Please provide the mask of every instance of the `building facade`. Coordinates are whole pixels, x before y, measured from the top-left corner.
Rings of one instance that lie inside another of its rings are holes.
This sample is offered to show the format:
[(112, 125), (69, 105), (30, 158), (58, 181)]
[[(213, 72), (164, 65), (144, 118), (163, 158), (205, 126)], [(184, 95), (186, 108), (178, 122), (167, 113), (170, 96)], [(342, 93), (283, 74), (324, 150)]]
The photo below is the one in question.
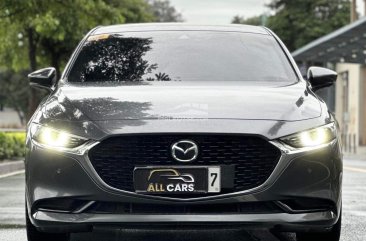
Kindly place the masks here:
[(344, 151), (351, 153), (359, 153), (366, 154), (366, 18), (362, 18), (344, 27), (318, 39), (295, 51), (292, 54), (294, 58), (301, 67), (301, 69), (305, 69), (313, 65), (327, 67), (335, 70), (338, 74), (338, 78), (334, 87), (322, 90), (318, 93), (334, 112), (341, 128)]

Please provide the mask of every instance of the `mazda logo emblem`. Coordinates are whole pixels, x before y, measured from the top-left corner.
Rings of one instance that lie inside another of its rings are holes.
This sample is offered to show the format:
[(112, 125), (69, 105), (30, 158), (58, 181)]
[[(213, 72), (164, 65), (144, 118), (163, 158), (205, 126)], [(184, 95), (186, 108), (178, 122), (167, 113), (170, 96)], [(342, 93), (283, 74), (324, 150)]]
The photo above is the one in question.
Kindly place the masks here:
[(197, 144), (190, 140), (180, 140), (172, 145), (171, 150), (173, 158), (181, 162), (188, 162), (192, 161), (196, 159), (198, 155), (198, 149)]

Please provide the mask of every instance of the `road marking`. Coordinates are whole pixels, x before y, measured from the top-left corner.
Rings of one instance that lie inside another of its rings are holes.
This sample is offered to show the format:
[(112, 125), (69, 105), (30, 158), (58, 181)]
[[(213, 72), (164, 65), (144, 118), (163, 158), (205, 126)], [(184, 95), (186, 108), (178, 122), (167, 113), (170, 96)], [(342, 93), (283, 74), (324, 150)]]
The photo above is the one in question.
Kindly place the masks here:
[(3, 178), (12, 176), (25, 173), (25, 170), (20, 170), (22, 171), (17, 171), (2, 175), (0, 175), (0, 179)]
[(344, 169), (346, 170), (353, 171), (357, 172), (366, 173), (366, 169), (353, 167), (345, 166)]

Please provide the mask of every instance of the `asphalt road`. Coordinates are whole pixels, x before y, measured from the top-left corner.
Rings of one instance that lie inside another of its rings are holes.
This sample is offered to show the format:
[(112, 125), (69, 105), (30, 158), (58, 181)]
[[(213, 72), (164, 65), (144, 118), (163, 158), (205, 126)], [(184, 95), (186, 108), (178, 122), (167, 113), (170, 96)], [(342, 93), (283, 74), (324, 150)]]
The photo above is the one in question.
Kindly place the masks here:
[[(295, 241), (294, 234), (289, 233), (283, 234), (273, 234), (266, 230), (245, 231), (233, 230), (218, 231), (210, 230), (202, 231), (198, 232), (194, 231), (174, 231), (157, 232), (147, 231), (142, 233), (138, 233), (133, 230), (113, 230), (108, 232), (102, 231), (95, 231), (89, 234), (78, 234), (72, 235), (72, 241), (122, 241), (134, 240), (139, 241), (145, 240), (152, 241), (156, 240), (163, 241), (197, 241), (195, 240), (203, 241), (207, 240), (212, 241), (226, 240), (235, 241), (259, 241), (263, 240), (268, 241)], [(342, 241), (366, 241), (366, 160), (352, 160), (348, 159), (344, 161), (345, 167), (343, 193), (343, 214)], [(24, 175), (21, 174), (0, 179), (0, 241), (26, 241), (26, 236), (24, 226)]]

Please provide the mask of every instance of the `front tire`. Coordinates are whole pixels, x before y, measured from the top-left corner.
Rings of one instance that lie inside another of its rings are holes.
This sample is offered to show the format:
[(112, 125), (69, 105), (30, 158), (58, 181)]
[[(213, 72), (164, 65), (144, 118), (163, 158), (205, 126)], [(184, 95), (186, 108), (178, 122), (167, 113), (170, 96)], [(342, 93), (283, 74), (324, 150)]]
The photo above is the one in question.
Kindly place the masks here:
[(340, 240), (341, 230), (342, 216), (342, 212), (337, 222), (332, 228), (329, 232), (315, 233), (296, 233), (297, 241), (338, 241)]
[(38, 231), (36, 228), (31, 222), (29, 218), (28, 213), (27, 206), (26, 209), (26, 225), (27, 237), (28, 241), (70, 241), (70, 236), (69, 234), (59, 233), (61, 234), (55, 233), (46, 233)]

